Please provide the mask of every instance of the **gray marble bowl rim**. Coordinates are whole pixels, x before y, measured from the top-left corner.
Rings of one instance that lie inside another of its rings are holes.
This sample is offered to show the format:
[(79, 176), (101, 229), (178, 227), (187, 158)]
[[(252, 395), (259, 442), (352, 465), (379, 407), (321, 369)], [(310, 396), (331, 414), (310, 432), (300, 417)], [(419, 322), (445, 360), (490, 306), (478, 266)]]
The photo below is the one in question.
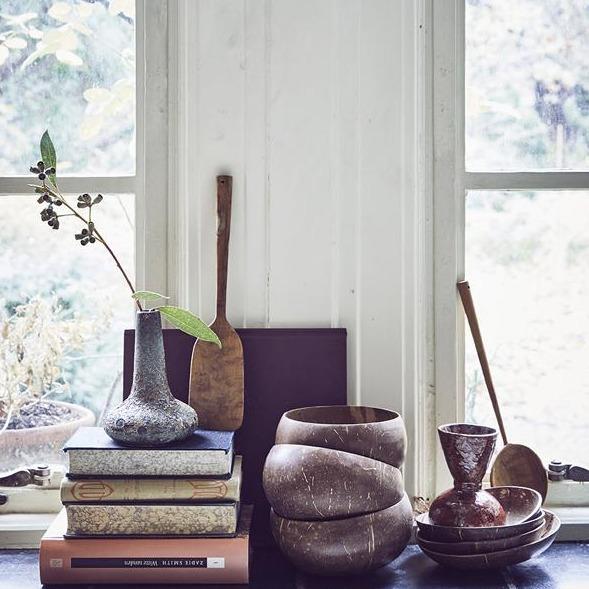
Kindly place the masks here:
[(520, 551), (528, 550), (554, 536), (557, 534), (561, 526), (561, 522), (556, 514), (548, 510), (544, 510), (545, 516), (545, 521), (543, 525), (545, 529), (541, 536), (536, 540), (527, 544), (517, 546), (504, 550), (475, 554), (452, 554), (436, 552), (420, 546), (424, 553), (431, 554), (440, 558), (454, 560), (457, 562), (474, 562), (486, 556), (491, 556), (495, 559), (499, 559)]
[[(317, 406), (310, 406), (292, 409), (285, 412), (282, 417), (298, 423), (309, 424), (315, 426), (321, 426), (330, 427), (337, 426), (353, 428), (356, 427), (363, 427), (374, 424), (380, 424), (393, 421), (397, 419), (402, 419), (401, 414), (395, 411), (378, 407), (359, 405), (319, 405)], [(325, 413), (326, 415), (335, 410), (344, 412), (347, 410), (360, 412), (365, 411), (367, 412), (372, 411), (384, 416), (383, 418), (374, 420), (357, 422), (353, 421), (341, 421), (335, 422), (301, 419), (301, 414), (314, 412)]]

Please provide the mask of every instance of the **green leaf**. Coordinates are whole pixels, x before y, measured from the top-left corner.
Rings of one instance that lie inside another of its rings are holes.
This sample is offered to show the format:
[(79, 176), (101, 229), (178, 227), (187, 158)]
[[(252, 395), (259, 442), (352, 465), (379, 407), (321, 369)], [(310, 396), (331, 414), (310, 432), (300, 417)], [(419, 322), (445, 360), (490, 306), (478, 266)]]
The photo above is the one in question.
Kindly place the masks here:
[(223, 347), (217, 335), (198, 317), (187, 310), (172, 306), (162, 306), (157, 309), (171, 324), (188, 334), (205, 341), (214, 342), (219, 348)]
[(137, 291), (132, 294), (132, 298), (136, 300), (141, 300), (146, 302), (150, 301), (154, 301), (160, 299), (169, 299), (169, 297), (153, 291)]
[[(40, 148), (41, 158), (44, 163), (46, 168), (55, 167), (57, 166), (56, 153), (55, 148), (49, 134), (47, 130), (43, 133), (40, 144)], [(54, 186), (56, 186), (56, 175), (52, 173), (49, 177)]]

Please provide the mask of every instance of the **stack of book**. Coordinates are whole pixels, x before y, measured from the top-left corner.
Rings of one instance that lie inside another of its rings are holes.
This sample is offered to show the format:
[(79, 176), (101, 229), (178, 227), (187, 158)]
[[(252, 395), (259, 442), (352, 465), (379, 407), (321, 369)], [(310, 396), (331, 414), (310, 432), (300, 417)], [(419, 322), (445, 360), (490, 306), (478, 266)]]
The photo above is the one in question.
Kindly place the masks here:
[(250, 507), (240, 509), (241, 457), (233, 454), (233, 433), (199, 430), (189, 439), (165, 447), (149, 449), (124, 446), (109, 438), (102, 428), (81, 428), (65, 446), (69, 462), (69, 471), (61, 486), (61, 497), (64, 508), (41, 541), (40, 558), (41, 579), (44, 584), (75, 583), (208, 583), (239, 584), (248, 582)]

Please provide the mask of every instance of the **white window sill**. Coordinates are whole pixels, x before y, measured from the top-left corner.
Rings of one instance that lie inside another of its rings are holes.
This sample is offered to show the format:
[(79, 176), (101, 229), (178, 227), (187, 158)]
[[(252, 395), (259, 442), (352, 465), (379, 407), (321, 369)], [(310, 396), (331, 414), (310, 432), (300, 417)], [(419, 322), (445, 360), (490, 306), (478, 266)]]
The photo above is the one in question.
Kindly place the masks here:
[(0, 514), (0, 549), (15, 549), (38, 548), (42, 536), (51, 523), (56, 518), (56, 513), (39, 513), (21, 514)]

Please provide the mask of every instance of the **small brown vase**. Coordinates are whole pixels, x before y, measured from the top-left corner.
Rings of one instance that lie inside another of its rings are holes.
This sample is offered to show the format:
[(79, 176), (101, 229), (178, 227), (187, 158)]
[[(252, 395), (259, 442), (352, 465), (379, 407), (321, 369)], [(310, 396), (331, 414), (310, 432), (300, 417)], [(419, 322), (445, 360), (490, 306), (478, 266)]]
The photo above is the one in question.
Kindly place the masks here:
[(438, 432), (441, 444), (448, 467), (454, 480), (454, 486), (437, 497), (432, 504), (429, 513), (430, 521), (436, 525), (466, 527), (478, 527), (504, 525), (506, 516), (504, 509), (494, 496), (481, 489), (482, 480), (488, 466), (496, 443), (497, 433), (493, 428), (469, 424), (449, 424), (438, 427)]

